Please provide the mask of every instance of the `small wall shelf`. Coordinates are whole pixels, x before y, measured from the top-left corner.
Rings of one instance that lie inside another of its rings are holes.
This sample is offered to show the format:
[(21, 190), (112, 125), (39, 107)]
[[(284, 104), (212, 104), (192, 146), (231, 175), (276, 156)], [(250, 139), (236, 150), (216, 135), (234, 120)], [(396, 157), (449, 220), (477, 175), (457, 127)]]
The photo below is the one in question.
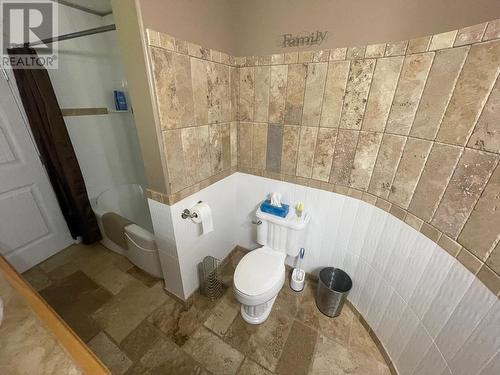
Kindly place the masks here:
[(130, 113), (133, 111), (129, 110), (112, 110), (108, 109), (108, 113)]
[(133, 113), (133, 110), (131, 108), (127, 110), (121, 110), (109, 109), (104, 107), (100, 107), (96, 108), (93, 107), (89, 108), (61, 108), (62, 115), (65, 117), (81, 116), (104, 115), (118, 113)]

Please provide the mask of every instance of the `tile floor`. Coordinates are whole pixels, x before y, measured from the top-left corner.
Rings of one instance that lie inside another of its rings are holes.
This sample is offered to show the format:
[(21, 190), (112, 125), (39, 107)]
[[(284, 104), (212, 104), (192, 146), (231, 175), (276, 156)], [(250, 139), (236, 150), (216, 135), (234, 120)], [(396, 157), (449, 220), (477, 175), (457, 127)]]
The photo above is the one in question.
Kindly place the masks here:
[(233, 296), (231, 285), (234, 268), (243, 255), (242, 251), (234, 251), (223, 268), (222, 275), (227, 286), (224, 296), (214, 302), (196, 293), (186, 305), (164, 292), (162, 282), (142, 272), (125, 258), (110, 251), (100, 245), (87, 246), (76, 245), (68, 248), (25, 273), (25, 277), (60, 315), (115, 374), (361, 374), (391, 374), (375, 344), (354, 312), (346, 305), (340, 317), (331, 319), (321, 314), (314, 304), (314, 284), (310, 282), (302, 293), (295, 293), (285, 284), (267, 321), (263, 325), (253, 326), (244, 322), (239, 313), (240, 306)]

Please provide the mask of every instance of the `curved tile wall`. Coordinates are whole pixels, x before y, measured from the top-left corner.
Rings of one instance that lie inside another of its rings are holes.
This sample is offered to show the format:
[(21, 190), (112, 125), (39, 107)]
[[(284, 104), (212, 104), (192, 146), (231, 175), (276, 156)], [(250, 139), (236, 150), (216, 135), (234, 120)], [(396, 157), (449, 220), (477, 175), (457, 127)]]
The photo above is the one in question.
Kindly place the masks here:
[(224, 208), (245, 215), (231, 222), (242, 246), (252, 239), (248, 215), (262, 196), (272, 190), (286, 192), (290, 201), (304, 200), (316, 217), (311, 229), (307, 262), (309, 272), (327, 264), (344, 267), (355, 279), (350, 298), (382, 342), (401, 374), (499, 374), (500, 322), (500, 172), (500, 79), (500, 20), (398, 43), (238, 58), (148, 30), (149, 57), (160, 128), (170, 192), (165, 196), (149, 190), (149, 197), (174, 207), (184, 198), (238, 170), (270, 179), (238, 173), (236, 183), (238, 208)]
[[(197, 288), (197, 265), (207, 254), (223, 258), (238, 244), (248, 248), (255, 247), (255, 227), (252, 223), (256, 205), (269, 191), (280, 191), (287, 202), (303, 201), (312, 218), (309, 229), (303, 265), (307, 272), (316, 273), (320, 267), (333, 266), (344, 268), (353, 278), (353, 288), (348, 298), (366, 320), (384, 347), (401, 375), (498, 374), (500, 341), (500, 300), (455, 258), (421, 233), (389, 213), (373, 205), (355, 198), (305, 186), (242, 173), (235, 173), (229, 177), (195, 193), (170, 206), (150, 201), (156, 236), (168, 243), (159, 251), (163, 266), (167, 268), (166, 279), (168, 289), (186, 298)], [(211, 205), (214, 215), (214, 233), (200, 237), (197, 226), (181, 218), (181, 211), (201, 200)], [(288, 257), (287, 262), (292, 266), (295, 259)]]
[(500, 253), (498, 242), (500, 234), (500, 171), (498, 167), (500, 147), (500, 81), (498, 77), (500, 65), (499, 21), (404, 42), (338, 49), (329, 51), (299, 52), (263, 57), (236, 58), (240, 71), (238, 170), (342, 193), (391, 207), (388, 211), (408, 222), (435, 242), (439, 242), (475, 274), (479, 272), (485, 281), (500, 274)]
[(254, 246), (254, 227), (251, 223), (251, 216), (257, 202), (270, 191), (280, 191), (287, 202), (302, 201), (312, 214), (312, 219), (308, 234), (304, 266), (307, 272), (316, 273), (321, 267), (332, 266), (343, 268), (352, 276), (354, 286), (348, 298), (366, 320), (386, 349), (399, 373), (420, 375), (441, 374), (494, 374), (500, 364), (497, 359), (500, 346), (500, 300), (458, 261), (434, 242), (411, 227), (387, 212), (361, 200), (326, 191), (246, 174), (238, 174), (235, 183), (237, 207), (234, 220), (239, 244), (249, 248)]
[(500, 142), (500, 79), (500, 20), (441, 34), (388, 44), (237, 58), (150, 30), (147, 33), (152, 74), (167, 170), (170, 194), (166, 196), (150, 191), (149, 197), (170, 205), (237, 170), (336, 192), (358, 198), (384, 209), (409, 224), (445, 249), (485, 283), (496, 295), (500, 290), (500, 169), (499, 165)]

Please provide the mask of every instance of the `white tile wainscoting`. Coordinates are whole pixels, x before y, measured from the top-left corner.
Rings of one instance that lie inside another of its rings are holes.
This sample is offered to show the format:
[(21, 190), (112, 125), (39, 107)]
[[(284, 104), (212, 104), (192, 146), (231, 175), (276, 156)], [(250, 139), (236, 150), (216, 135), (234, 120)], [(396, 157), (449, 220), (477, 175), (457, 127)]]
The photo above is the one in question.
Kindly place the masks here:
[[(269, 192), (278, 191), (283, 195), (283, 200), (294, 205), (301, 200), (312, 217), (308, 235), (304, 266), (307, 272), (317, 273), (321, 267), (332, 266), (342, 268), (351, 275), (354, 284), (349, 299), (364, 317), (387, 350), (400, 374), (443, 375), (500, 374), (500, 303), (497, 297), (476, 277), (438, 245), (397, 218), (374, 206), (359, 200), (330, 192), (242, 173), (236, 173), (170, 206), (149, 200), (156, 235), (159, 241), (167, 289), (182, 298), (187, 298), (198, 286), (197, 264), (208, 254), (223, 259), (237, 245), (249, 248), (255, 248), (255, 227), (252, 223), (253, 215), (258, 204)], [(212, 207), (215, 231), (202, 236), (197, 225), (180, 217), (183, 208), (189, 208), (202, 199)], [(295, 259), (289, 257), (286, 262), (292, 266)]]
[[(205, 256), (210, 255), (223, 260), (238, 243), (236, 229), (236, 185), (239, 175), (234, 174), (170, 206), (148, 199), (155, 235), (159, 243), (160, 255), (167, 290), (182, 299), (187, 299), (199, 286), (198, 270), (197, 266)], [(211, 207), (214, 223), (214, 231), (205, 235), (201, 235), (201, 224), (195, 224), (191, 219), (182, 219), (181, 214), (184, 209), (193, 207), (198, 201), (207, 202)]]

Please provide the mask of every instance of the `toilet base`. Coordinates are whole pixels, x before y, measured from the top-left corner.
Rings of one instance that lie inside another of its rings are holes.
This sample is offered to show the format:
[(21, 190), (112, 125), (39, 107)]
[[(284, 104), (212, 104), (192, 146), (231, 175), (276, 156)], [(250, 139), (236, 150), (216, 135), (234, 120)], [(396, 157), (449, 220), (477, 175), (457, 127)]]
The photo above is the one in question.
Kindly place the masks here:
[(269, 316), (277, 296), (275, 296), (270, 300), (264, 303), (257, 305), (246, 305), (242, 304), (240, 309), (242, 318), (249, 324), (260, 324), (264, 322)]

